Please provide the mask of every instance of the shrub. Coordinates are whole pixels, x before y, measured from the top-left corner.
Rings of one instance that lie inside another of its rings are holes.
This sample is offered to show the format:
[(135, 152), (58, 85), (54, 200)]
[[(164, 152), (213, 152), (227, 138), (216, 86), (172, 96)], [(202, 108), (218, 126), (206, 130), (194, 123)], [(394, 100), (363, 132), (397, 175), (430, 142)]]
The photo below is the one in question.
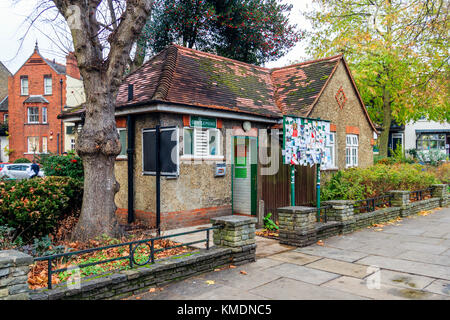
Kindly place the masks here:
[(31, 161), (29, 159), (25, 158), (20, 158), (16, 159), (13, 163), (31, 163)]
[(44, 171), (46, 176), (54, 176), (69, 177), (82, 180), (84, 176), (83, 169), (82, 161), (80, 157), (73, 154), (67, 155), (51, 155), (44, 158), (41, 162)]
[(67, 177), (46, 177), (45, 179), (37, 178), (12, 182), (6, 182), (0, 181), (0, 225), (4, 225), (15, 229), (14, 239), (20, 237), (27, 243), (36, 238), (40, 238), (53, 232), (59, 221), (68, 215), (73, 214), (78, 214), (81, 208), (82, 198), (82, 182), (78, 180)]
[(426, 151), (422, 150), (417, 152), (417, 158), (419, 162), (429, 164), (433, 166), (439, 166), (442, 162), (442, 161), (446, 160), (446, 154), (442, 152), (439, 150), (430, 150)]
[(426, 167), (418, 164), (402, 164), (388, 165), (379, 163), (375, 165), (367, 168), (355, 168), (339, 171), (321, 188), (321, 198), (324, 200), (341, 199), (348, 200), (360, 200), (379, 196), (391, 190), (417, 190), (422, 189), (439, 182), (439, 181), (433, 173), (428, 171)]

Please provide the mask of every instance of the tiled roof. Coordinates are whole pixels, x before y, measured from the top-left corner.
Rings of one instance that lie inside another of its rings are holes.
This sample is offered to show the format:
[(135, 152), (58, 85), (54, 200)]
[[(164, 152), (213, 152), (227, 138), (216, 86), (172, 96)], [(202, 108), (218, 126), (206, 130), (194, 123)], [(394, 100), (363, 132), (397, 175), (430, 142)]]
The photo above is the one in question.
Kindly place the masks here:
[(48, 103), (50, 102), (41, 95), (31, 95), (22, 103)]
[(310, 61), (282, 68), (272, 69), (272, 77), (276, 91), (276, 98), (278, 106), (284, 114), (303, 116), (307, 116), (313, 107), (323, 88), (342, 58), (342, 55), (336, 56), (314, 61)]
[[(348, 67), (342, 55), (306, 62), (281, 68), (270, 69), (248, 64), (211, 54), (175, 45), (171, 45), (152, 58), (139, 68), (125, 78), (119, 90), (116, 102), (116, 107), (124, 107), (139, 104), (143, 105), (158, 102), (163, 102), (239, 112), (275, 118), (280, 118), (284, 115), (308, 116), (341, 60), (348, 70)], [(128, 101), (128, 84), (133, 84), (133, 99)], [(366, 110), (367, 119), (372, 124)], [(354, 82), (349, 71), (350, 79)], [(77, 113), (83, 112), (79, 109)]]
[(0, 111), (8, 111), (8, 96), (7, 96), (0, 101)]
[(43, 58), (49, 66), (54, 69), (57, 73), (61, 74), (65, 74), (66, 72), (66, 66), (58, 63), (48, 59)]

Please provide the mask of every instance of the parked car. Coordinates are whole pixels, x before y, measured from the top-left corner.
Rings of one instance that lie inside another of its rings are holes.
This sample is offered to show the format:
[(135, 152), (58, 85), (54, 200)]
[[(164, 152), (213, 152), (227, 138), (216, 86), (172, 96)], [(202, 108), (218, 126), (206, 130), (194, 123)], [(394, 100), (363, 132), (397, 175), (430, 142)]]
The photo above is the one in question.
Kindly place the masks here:
[(0, 162), (0, 172), (2, 170), (5, 165), (10, 164), (12, 163), (2, 162)]
[[(29, 179), (30, 177), (31, 163), (20, 163), (16, 164), (6, 164), (0, 172), (0, 178), (2, 177), (21, 180), (22, 179)], [(45, 176), (43, 170), (40, 170), (38, 174), (39, 178)]]

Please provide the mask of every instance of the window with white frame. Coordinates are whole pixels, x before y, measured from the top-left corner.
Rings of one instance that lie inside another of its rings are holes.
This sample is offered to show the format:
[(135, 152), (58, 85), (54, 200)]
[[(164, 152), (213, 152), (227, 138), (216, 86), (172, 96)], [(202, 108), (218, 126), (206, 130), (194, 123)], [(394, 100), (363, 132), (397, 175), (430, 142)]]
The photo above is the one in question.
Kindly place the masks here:
[(119, 134), (119, 138), (121, 145), (121, 150), (119, 154), (119, 157), (126, 157), (127, 155), (127, 129), (125, 129), (119, 128), (121, 129), (117, 129)]
[(48, 119), (47, 118), (47, 107), (42, 107), (42, 123), (47, 123)]
[(327, 168), (335, 168), (337, 167), (336, 162), (337, 164), (336, 153), (336, 133), (331, 131), (327, 138), (326, 143), (326, 155), (328, 163), (327, 164)]
[(346, 167), (354, 167), (358, 166), (358, 136), (356, 135), (350, 134), (346, 136)]
[(47, 153), (48, 151), (47, 137), (42, 137), (42, 151), (43, 153)]
[(44, 94), (47, 95), (51, 95), (52, 93), (52, 80), (51, 75), (45, 75), (44, 78)]
[(39, 153), (39, 137), (28, 137), (27, 140), (28, 144), (27, 145), (27, 152), (30, 153)]
[(21, 76), (20, 80), (21, 82), (21, 95), (28, 95), (29, 91), (28, 90), (28, 76)]
[(185, 127), (183, 137), (184, 144), (183, 153), (184, 155), (200, 157), (210, 157), (221, 156), (220, 143), (220, 130), (213, 128), (189, 128)]
[(28, 107), (28, 123), (39, 123), (39, 108), (37, 107)]
[(75, 150), (75, 139), (73, 138), (69, 140), (71, 141), (70, 142), (71, 150)]
[(4, 123), (7, 123), (8, 121), (8, 114), (6, 114), (8, 113), (4, 114), (4, 120), (3, 118)]

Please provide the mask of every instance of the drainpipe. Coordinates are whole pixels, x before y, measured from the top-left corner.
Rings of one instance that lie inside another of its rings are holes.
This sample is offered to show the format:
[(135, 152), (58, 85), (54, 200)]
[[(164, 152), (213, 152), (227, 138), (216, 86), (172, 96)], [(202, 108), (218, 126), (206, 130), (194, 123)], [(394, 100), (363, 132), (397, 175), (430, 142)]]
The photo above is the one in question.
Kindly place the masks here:
[(128, 223), (132, 223), (135, 219), (134, 212), (134, 161), (135, 137), (135, 117), (132, 115), (128, 115), (127, 118), (127, 159), (128, 191)]
[[(63, 154), (63, 120), (61, 117), (61, 122), (60, 127), (61, 125), (60, 146), (61, 146), (60, 149), (61, 154)], [(61, 116), (63, 112), (63, 81), (64, 80), (60, 79), (60, 86), (61, 104)]]

